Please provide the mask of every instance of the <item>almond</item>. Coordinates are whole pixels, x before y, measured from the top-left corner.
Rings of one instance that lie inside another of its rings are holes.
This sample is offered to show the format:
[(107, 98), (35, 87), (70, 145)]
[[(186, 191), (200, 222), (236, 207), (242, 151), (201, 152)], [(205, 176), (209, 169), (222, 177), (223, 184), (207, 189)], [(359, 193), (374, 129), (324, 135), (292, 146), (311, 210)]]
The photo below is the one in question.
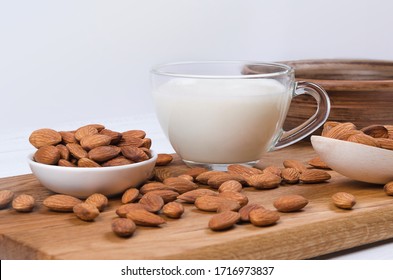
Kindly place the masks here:
[(249, 212), (249, 218), (252, 224), (256, 226), (269, 226), (275, 224), (280, 218), (279, 214), (275, 211), (273, 211), (266, 209), (261, 208), (257, 208)]
[(229, 180), (223, 183), (222, 183), (218, 189), (219, 192), (225, 192), (229, 191), (234, 192), (241, 192), (243, 187), (241, 183), (235, 180)]
[(170, 202), (166, 204), (165, 204), (162, 209), (163, 214), (168, 217), (177, 219), (181, 217), (182, 216), (184, 212), (184, 208), (182, 204), (177, 202)]
[(228, 173), (242, 175), (240, 176), (247, 177), (258, 174), (262, 174), (262, 170), (255, 168), (238, 164), (232, 164), (227, 166)]
[(393, 125), (384, 125), (384, 126), (388, 131), (389, 139), (393, 139)]
[(81, 127), (76, 130), (74, 135), (77, 140), (80, 141), (84, 137), (90, 135), (98, 134), (98, 131), (96, 127), (92, 125), (88, 125)]
[(240, 205), (238, 202), (221, 197), (217, 196), (204, 195), (199, 197), (195, 200), (195, 205), (199, 210), (211, 212), (216, 212), (219, 210), (238, 210), (240, 209)]
[(252, 203), (253, 204), (248, 204), (242, 207), (239, 211), (240, 216), (240, 220), (243, 222), (248, 222), (250, 221), (249, 214), (252, 210), (261, 208), (262, 209), (266, 209), (263, 206), (258, 204)]
[(212, 190), (208, 189), (196, 189), (182, 194), (177, 197), (179, 199), (187, 203), (194, 203), (197, 198), (202, 196), (209, 195), (214, 196), (218, 196), (218, 193)]
[(84, 221), (92, 221), (99, 215), (99, 211), (95, 205), (83, 202), (78, 204), (77, 204), (73, 207), (73, 211), (78, 218)]
[(121, 153), (128, 159), (134, 162), (139, 162), (144, 161), (149, 159), (148, 155), (145, 152), (139, 148), (132, 146), (125, 146), (121, 147)]
[(111, 139), (110, 145), (117, 145), (120, 141), (122, 137), (122, 134), (120, 132), (116, 132), (108, 129), (104, 129), (100, 131), (99, 134), (109, 136)]
[(161, 190), (169, 190), (174, 191), (176, 190), (172, 187), (168, 186), (161, 182), (150, 182), (145, 184), (139, 189), (140, 193), (144, 194), (150, 192), (150, 191)]
[(65, 144), (72, 143), (77, 143), (78, 140), (75, 138), (75, 134), (73, 132), (69, 131), (60, 131), (59, 134), (60, 134), (62, 138), (62, 142)]
[(138, 147), (136, 148), (142, 147), (144, 143), (143, 139), (135, 137), (133, 137), (126, 135), (123, 133), (122, 132), (122, 137), (118, 144), (116, 144), (120, 147), (129, 146)]
[(33, 209), (35, 205), (35, 198), (30, 195), (25, 194), (21, 194), (13, 199), (12, 204), (13, 209), (19, 212), (31, 212)]
[(113, 232), (117, 235), (121, 237), (127, 237), (132, 236), (136, 229), (136, 227), (135, 223), (131, 220), (126, 218), (117, 218), (113, 220), (111, 226)]
[(332, 121), (328, 121), (324, 123), (323, 130), (321, 134), (321, 136), (327, 137), (326, 136), (326, 135), (331, 129), (339, 124), (340, 124), (340, 122)]
[(280, 184), (282, 180), (282, 178), (274, 174), (267, 172), (265, 173), (251, 176), (247, 178), (247, 183), (251, 186), (257, 189), (268, 189), (277, 188)]
[(371, 125), (361, 129), (362, 132), (374, 138), (389, 138), (389, 132), (387, 128), (385, 126), (381, 125)]
[(79, 199), (72, 196), (59, 194), (55, 194), (50, 196), (45, 199), (44, 198), (43, 204), (48, 208), (53, 211), (64, 212), (72, 212), (75, 205), (80, 203), (83, 202)]
[(332, 197), (333, 204), (337, 207), (343, 209), (352, 209), (352, 207), (356, 204), (356, 200), (354, 196), (352, 194), (344, 192), (337, 192), (339, 193), (335, 193)]
[(8, 205), (12, 200), (14, 196), (14, 192), (10, 190), (0, 190), (0, 209), (2, 209), (8, 206)]
[(103, 163), (102, 164), (103, 167), (107, 167), (116, 166), (126, 165), (134, 163), (134, 162), (128, 159), (123, 156), (118, 156), (114, 158)]
[(179, 175), (178, 178), (182, 178), (187, 180), (191, 182), (195, 181), (194, 180), (194, 177), (190, 175), (186, 174), (181, 174), (183, 175)]
[(114, 158), (121, 152), (121, 149), (119, 147), (113, 146), (101, 146), (93, 149), (88, 152), (88, 158), (89, 158), (97, 162), (104, 162)]
[(168, 190), (156, 190), (148, 192), (150, 194), (155, 194), (162, 197), (164, 201), (164, 203), (167, 203), (176, 200), (179, 195), (179, 193), (174, 191)]
[(194, 167), (189, 169), (183, 174), (187, 175), (189, 175), (192, 176), (195, 180), (197, 177), (197, 176), (205, 172), (208, 172), (209, 170), (205, 168), (201, 167)]
[(347, 141), (362, 144), (370, 146), (379, 147), (377, 140), (370, 136), (363, 133), (359, 133), (350, 136), (345, 140)]
[(82, 158), (78, 160), (77, 165), (79, 167), (91, 168), (94, 167), (101, 167), (101, 165), (92, 160), (88, 158)]
[(240, 216), (239, 213), (232, 211), (223, 211), (223, 212), (213, 215), (209, 221), (208, 226), (211, 230), (217, 231), (224, 230), (228, 229), (232, 227), (240, 220)]
[(283, 164), (285, 168), (292, 168), (296, 169), (299, 173), (301, 173), (307, 169), (306, 165), (305, 165), (301, 162), (299, 160), (289, 159), (288, 159), (283, 161)]
[(104, 195), (99, 193), (95, 193), (86, 198), (85, 202), (93, 205), (94, 205), (101, 213), (104, 209), (108, 204), (108, 198)]
[(282, 171), (282, 172), (281, 176), (284, 182), (290, 184), (295, 184), (299, 182), (300, 173), (294, 168), (284, 168)]
[(66, 146), (62, 144), (58, 144), (57, 146), (56, 144), (56, 147), (59, 151), (60, 155), (60, 159), (63, 159), (68, 160), (70, 155), (70, 153)]
[(88, 155), (87, 151), (84, 150), (82, 146), (76, 143), (68, 143), (70, 144), (66, 144), (66, 146), (70, 152), (72, 156), (73, 156), (77, 159), (86, 158)]
[(127, 137), (133, 137), (142, 139), (145, 138), (146, 134), (147, 133), (143, 130), (129, 130), (122, 133), (122, 134), (126, 136)]
[(330, 169), (330, 168), (327, 164), (327, 163), (323, 161), (320, 157), (316, 157), (312, 158), (312, 159), (308, 161), (308, 164), (315, 168), (324, 169)]
[(130, 204), (125, 204), (120, 206), (120, 207), (116, 209), (116, 214), (120, 217), (125, 218), (128, 213), (135, 210), (147, 210), (147, 209), (146, 205), (141, 204), (137, 203), (128, 203)]
[(324, 136), (327, 137), (341, 140), (345, 140), (346, 136), (347, 137), (346, 133), (350, 130), (356, 130), (356, 126), (352, 123), (348, 122), (344, 123), (340, 123), (331, 128)]
[(331, 178), (330, 174), (325, 171), (321, 170), (313, 169), (308, 169), (310, 170), (306, 170), (301, 173), (299, 179), (304, 183), (321, 183), (330, 179)]
[(59, 144), (62, 140), (62, 137), (60, 133), (52, 129), (44, 128), (43, 129), (39, 129), (32, 132), (29, 138), (29, 142), (36, 148), (38, 149), (44, 146), (55, 145)]
[(293, 212), (298, 211), (305, 207), (308, 203), (307, 199), (300, 195), (286, 195), (278, 198), (273, 202), (273, 206), (280, 212)]
[(149, 192), (142, 196), (140, 200), (139, 199), (139, 203), (145, 205), (149, 212), (157, 212), (161, 210), (161, 209), (164, 205), (164, 201), (162, 197), (158, 195), (151, 192)]
[(237, 174), (233, 174), (228, 173), (224, 174), (216, 175), (210, 178), (207, 183), (210, 187), (217, 189), (219, 188), (221, 184), (227, 181), (232, 180), (238, 181), (239, 183), (244, 184), (245, 184), (245, 181), (243, 176)]
[(60, 159), (60, 153), (58, 149), (54, 146), (43, 146), (36, 151), (34, 155), (34, 160), (39, 163), (51, 165), (53, 165), (57, 164)]
[(147, 226), (158, 226), (167, 222), (161, 217), (157, 215), (146, 210), (133, 210), (126, 214), (127, 218), (133, 220), (136, 225)]
[[(384, 185), (384, 192), (388, 195), (393, 196), (393, 180), (392, 182), (388, 182), (388, 183)], [(1, 202), (0, 205), (1, 207)]]
[(193, 190), (197, 189), (198, 187), (198, 185), (186, 179), (178, 177), (169, 177), (171, 178), (167, 178), (162, 182), (166, 185), (176, 189), (174, 190), (180, 194)]
[(209, 179), (214, 176), (219, 175), (226, 174), (226, 173), (222, 171), (218, 171), (212, 170), (213, 171), (208, 171), (201, 173), (195, 178), (197, 182), (201, 183), (202, 184), (207, 184)]
[(168, 154), (161, 153), (157, 155), (156, 165), (159, 166), (163, 166), (168, 165), (171, 161), (172, 163), (173, 157), (173, 156), (169, 154)]
[(237, 192), (229, 191), (225, 191), (227, 192), (221, 192), (219, 195), (219, 197), (221, 197), (238, 202), (242, 208), (244, 206), (247, 204), (248, 204), (248, 197), (245, 195), (241, 193)]
[(110, 144), (112, 140), (113, 139), (109, 136), (101, 134), (95, 134), (93, 135), (88, 135), (83, 137), (80, 141), (80, 145), (87, 151), (100, 146), (106, 146)]
[(76, 165), (69, 161), (64, 159), (60, 159), (58, 162), (59, 167), (60, 166), (67, 167), (77, 167)]
[(140, 192), (138, 189), (134, 188), (129, 188), (131, 189), (127, 189), (123, 194), (121, 200), (122, 203), (125, 204), (129, 203), (134, 202), (136, 201), (140, 193)]
[(144, 138), (142, 144), (143, 145), (139, 148), (145, 148), (150, 149), (152, 144), (152, 140), (149, 138)]
[(393, 139), (391, 138), (387, 139), (383, 138), (377, 138), (374, 140), (376, 140), (380, 148), (391, 150), (393, 150)]
[(281, 172), (282, 172), (281, 168), (280, 168), (277, 166), (272, 165), (270, 166), (269, 166), (263, 169), (263, 172), (268, 172), (278, 176), (281, 176)]

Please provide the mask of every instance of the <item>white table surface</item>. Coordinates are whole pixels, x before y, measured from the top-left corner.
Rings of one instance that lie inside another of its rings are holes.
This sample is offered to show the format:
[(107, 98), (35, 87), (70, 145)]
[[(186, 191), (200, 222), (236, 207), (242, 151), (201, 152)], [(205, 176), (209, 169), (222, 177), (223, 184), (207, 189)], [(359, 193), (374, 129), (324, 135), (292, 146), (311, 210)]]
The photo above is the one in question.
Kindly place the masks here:
[[(28, 137), (33, 130), (38, 129), (38, 127), (24, 127), (6, 131), (0, 131), (0, 178), (31, 173), (26, 161), (26, 156), (35, 150), (28, 141)], [(133, 129), (144, 129), (147, 133), (148, 137), (152, 139), (152, 148), (159, 153), (172, 153), (174, 152), (170, 144), (165, 137), (154, 114), (145, 114), (121, 119), (103, 120), (94, 120), (95, 123), (102, 123), (108, 128), (113, 130), (122, 131)], [(350, 260), (362, 260), (366, 259), (373, 260), (393, 260), (393, 239), (372, 244), (316, 258), (319, 259)], [(51, 128), (58, 130), (71, 130), (88, 123), (76, 121), (75, 122), (63, 123)]]

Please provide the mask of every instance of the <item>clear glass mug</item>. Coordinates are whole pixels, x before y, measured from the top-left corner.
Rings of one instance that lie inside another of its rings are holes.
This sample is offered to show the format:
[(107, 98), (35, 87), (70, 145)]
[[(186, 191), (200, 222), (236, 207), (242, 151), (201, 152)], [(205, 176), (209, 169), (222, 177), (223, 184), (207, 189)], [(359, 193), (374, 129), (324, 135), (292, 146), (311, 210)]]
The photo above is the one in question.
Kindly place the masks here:
[[(319, 86), (313, 83), (295, 81), (294, 69), (284, 64), (241, 61), (206, 61), (202, 62), (182, 62), (159, 65), (152, 69), (151, 73), (152, 91), (157, 117), (164, 132), (176, 152), (188, 166), (200, 166), (212, 169), (225, 169), (228, 164), (243, 164), (252, 165), (256, 163), (264, 153), (288, 146), (308, 136), (322, 125), (326, 120), (330, 111), (330, 103), (327, 93)], [(317, 102), (317, 112), (304, 123), (289, 131), (284, 131), (282, 127), (286, 117), (292, 98), (303, 94), (311, 95)]]

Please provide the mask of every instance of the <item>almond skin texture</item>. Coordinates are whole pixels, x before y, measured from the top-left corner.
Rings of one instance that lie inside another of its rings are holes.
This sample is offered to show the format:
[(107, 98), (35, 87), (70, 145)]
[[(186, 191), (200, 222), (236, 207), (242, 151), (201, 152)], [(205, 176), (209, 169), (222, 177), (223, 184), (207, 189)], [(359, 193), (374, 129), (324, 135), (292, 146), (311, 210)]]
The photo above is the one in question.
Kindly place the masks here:
[(222, 197), (231, 200), (233, 200), (239, 203), (241, 207), (246, 206), (244, 205), (248, 204), (248, 197), (245, 195), (241, 193), (237, 192), (230, 191), (226, 191), (219, 194), (219, 197)]
[(211, 230), (215, 231), (219, 231), (228, 229), (232, 227), (240, 220), (240, 216), (239, 213), (231, 211), (223, 211), (223, 212), (213, 215), (209, 221), (208, 226)]
[(89, 151), (88, 154), (88, 158), (92, 159), (93, 161), (100, 162), (104, 162), (114, 158), (121, 152), (121, 149), (119, 147), (113, 146), (100, 146)]
[(163, 166), (167, 165), (172, 162), (173, 158), (170, 154), (166, 154), (160, 153), (162, 154), (158, 154), (157, 157), (156, 165), (159, 166)]
[(377, 140), (370, 136), (362, 133), (358, 133), (350, 136), (345, 140), (347, 141), (357, 143), (370, 146), (379, 147)]
[(154, 227), (166, 223), (164, 219), (161, 217), (157, 215), (146, 210), (134, 210), (129, 212), (126, 216), (127, 218), (132, 220), (137, 225), (146, 226), (150, 226)]
[(78, 218), (84, 221), (92, 221), (99, 215), (99, 211), (95, 205), (83, 202), (83, 203), (76, 204), (73, 208), (73, 211)]
[(209, 179), (213, 177), (214, 176), (219, 175), (226, 174), (225, 172), (221, 171), (217, 171), (211, 170), (213, 171), (208, 171), (201, 173), (196, 177), (196, 181), (202, 184), (207, 184)]
[(268, 172), (278, 176), (281, 176), (282, 170), (277, 166), (272, 165), (270, 166), (269, 166), (263, 169), (263, 172)]
[(229, 180), (221, 184), (219, 188), (218, 189), (219, 192), (224, 192), (228, 191), (235, 192), (241, 192), (243, 187), (241, 183), (237, 181), (233, 180)]
[(134, 162), (128, 159), (123, 156), (118, 156), (101, 164), (104, 167), (118, 166), (131, 164), (134, 163)]
[(44, 128), (43, 129), (39, 129), (32, 132), (29, 138), (29, 142), (36, 148), (38, 149), (44, 146), (55, 145), (59, 144), (62, 140), (62, 137), (60, 133), (52, 129)]
[(117, 235), (121, 237), (128, 237), (132, 236), (136, 229), (136, 225), (135, 224), (132, 220), (125, 218), (117, 218), (113, 220), (111, 226), (113, 232)]
[(315, 157), (308, 161), (308, 164), (314, 167), (314, 168), (325, 169), (330, 169), (330, 167), (319, 157)]
[(276, 175), (269, 172), (265, 173), (251, 176), (247, 178), (247, 182), (250, 186), (255, 188), (258, 189), (268, 189), (277, 188), (280, 184), (282, 180), (282, 178)]
[(177, 197), (179, 199), (187, 203), (195, 203), (195, 200), (199, 197), (206, 195), (214, 196), (218, 196), (218, 193), (212, 190), (208, 189), (195, 189), (197, 190), (190, 191), (182, 194)]
[(128, 203), (130, 204), (125, 204), (116, 209), (116, 213), (119, 217), (126, 218), (126, 215), (130, 212), (136, 210), (147, 210), (147, 208), (145, 205), (137, 203)]
[(57, 164), (60, 159), (60, 153), (58, 149), (54, 146), (43, 146), (36, 151), (34, 155), (34, 160), (39, 163), (51, 165), (53, 165)]
[(245, 181), (243, 176), (237, 174), (233, 174), (228, 173), (224, 174), (216, 175), (210, 178), (207, 183), (210, 187), (217, 189), (221, 186), (221, 184), (225, 182), (230, 180), (234, 180), (240, 182), (241, 184), (245, 184)]
[(242, 207), (239, 211), (240, 216), (240, 220), (243, 222), (248, 222), (250, 221), (249, 214), (252, 210), (261, 208), (262, 209), (266, 209), (263, 206), (258, 204), (252, 203), (253, 204), (248, 204)]
[(176, 200), (179, 195), (179, 193), (175, 191), (167, 190), (153, 190), (155, 191), (151, 191), (148, 193), (155, 194), (162, 197), (164, 201), (164, 203), (167, 203)]
[(143, 194), (147, 193), (151, 191), (160, 190), (170, 190), (174, 191), (176, 190), (172, 187), (168, 186), (161, 182), (151, 182), (144, 184), (139, 190), (141, 194)]
[(35, 205), (35, 199), (30, 195), (25, 194), (21, 194), (13, 199), (12, 204), (13, 209), (19, 212), (31, 212), (33, 209)]
[(298, 195), (286, 195), (280, 197), (273, 202), (273, 205), (278, 211), (283, 212), (293, 212), (298, 211), (305, 207), (308, 203), (308, 200), (302, 196)]
[(124, 131), (122, 134), (126, 137), (133, 137), (142, 139), (145, 138), (146, 134), (147, 133), (143, 130), (127, 130), (129, 131)]
[(237, 211), (241, 208), (239, 203), (233, 200), (230, 200), (222, 197), (205, 195), (205, 196), (198, 197), (195, 201), (195, 206), (200, 210), (210, 212), (214, 212), (226, 210), (233, 210)]
[(74, 133), (69, 131), (61, 131), (59, 132), (62, 138), (62, 142), (65, 144), (72, 143), (77, 143), (77, 139), (75, 137)]
[(332, 197), (332, 201), (335, 206), (342, 209), (352, 209), (355, 204), (356, 204), (356, 200), (354, 196), (352, 194), (344, 192), (337, 192), (339, 193), (335, 193)]
[(76, 130), (74, 135), (77, 140), (80, 141), (84, 137), (90, 135), (98, 134), (98, 131), (96, 127), (92, 125), (88, 125), (81, 127)]
[(93, 205), (101, 212), (103, 211), (108, 204), (108, 198), (104, 195), (99, 193), (95, 193), (86, 198), (85, 202)]
[(12, 201), (14, 196), (14, 192), (10, 190), (0, 190), (0, 209), (2, 209), (8, 206), (11, 201)]
[(80, 140), (80, 145), (87, 151), (100, 146), (106, 146), (110, 144), (112, 140), (113, 139), (109, 136), (101, 134), (95, 134), (93, 135), (88, 135), (84, 137)]
[(308, 170), (303, 171), (300, 175), (299, 179), (304, 183), (321, 183), (330, 179), (331, 178), (330, 174), (323, 170), (312, 169), (308, 169)]
[(388, 195), (393, 196), (393, 182), (390, 182), (384, 185), (384, 192)]
[(139, 148), (132, 146), (123, 146), (125, 147), (121, 147), (121, 153), (128, 159), (134, 162), (141, 162), (149, 159), (148, 155), (142, 150)]
[(143, 139), (126, 135), (123, 133), (122, 132), (122, 137), (120, 141), (117, 145), (120, 147), (129, 146), (138, 147), (136, 148), (142, 147), (144, 143)]
[(228, 173), (242, 175), (240, 176), (247, 177), (254, 175), (261, 174), (262, 174), (262, 170), (256, 168), (248, 167), (243, 165), (237, 164), (232, 164), (227, 167)]
[(299, 182), (300, 173), (294, 168), (284, 168), (282, 171), (281, 176), (284, 182), (290, 184), (295, 184)]
[(56, 148), (59, 150), (60, 156), (60, 158), (63, 159), (68, 160), (70, 155), (70, 153), (66, 146), (62, 144), (58, 144), (57, 146), (56, 144)]
[(77, 164), (79, 168), (80, 167), (90, 168), (95, 167), (101, 167), (101, 165), (92, 160), (88, 158), (82, 158), (80, 159), (79, 159)]
[(180, 194), (193, 190), (197, 189), (198, 187), (198, 185), (191, 181), (183, 178), (177, 177), (171, 177), (166, 179), (162, 182), (166, 185), (176, 189), (174, 190)]
[(280, 218), (279, 214), (275, 211), (268, 210), (268, 209), (259, 208), (253, 210), (249, 212), (249, 218), (252, 224), (256, 226), (270, 226), (276, 224), (277, 222)]
[(326, 132), (324, 136), (327, 137), (336, 139), (341, 140), (345, 140), (348, 131), (352, 130), (356, 130), (356, 126), (352, 123), (348, 122), (344, 123), (340, 123), (331, 128), (330, 130)]
[(182, 204), (174, 201), (175, 202), (170, 202), (164, 205), (162, 209), (162, 213), (166, 216), (170, 218), (178, 219), (179, 218), (183, 215), (184, 211), (184, 208)]
[(391, 138), (387, 139), (383, 138), (376, 138), (376, 140), (379, 146), (380, 147), (384, 149), (393, 150), (393, 139)]
[(87, 153), (82, 147), (82, 146), (76, 143), (70, 143), (66, 145), (66, 146), (70, 152), (72, 156), (73, 156), (77, 159), (86, 158), (88, 154)]
[(117, 145), (120, 141), (122, 137), (122, 134), (120, 132), (116, 132), (108, 129), (104, 129), (100, 131), (99, 134), (105, 135), (111, 137), (111, 141), (110, 144), (113, 145)]
[(48, 208), (53, 211), (62, 212), (72, 212), (75, 205), (80, 203), (83, 202), (79, 199), (72, 196), (59, 194), (55, 194), (57, 195), (52, 195), (46, 198), (43, 202), (44, 206)]
[(141, 192), (137, 189), (135, 188), (131, 188), (127, 190), (123, 193), (121, 200), (122, 203), (125, 204), (129, 203), (134, 202), (136, 201), (140, 193)]
[(283, 164), (285, 168), (292, 168), (296, 169), (299, 173), (301, 173), (307, 169), (306, 165), (305, 165), (301, 162), (298, 160), (288, 159), (283, 161)]
[(59, 167), (60, 166), (67, 167), (78, 167), (73, 163), (72, 163), (69, 161), (64, 159), (60, 159), (58, 162)]
[(161, 209), (164, 205), (164, 201), (162, 197), (151, 192), (150, 192), (146, 194), (142, 196), (142, 197), (139, 201), (139, 203), (145, 205), (149, 212), (157, 212), (161, 210)]

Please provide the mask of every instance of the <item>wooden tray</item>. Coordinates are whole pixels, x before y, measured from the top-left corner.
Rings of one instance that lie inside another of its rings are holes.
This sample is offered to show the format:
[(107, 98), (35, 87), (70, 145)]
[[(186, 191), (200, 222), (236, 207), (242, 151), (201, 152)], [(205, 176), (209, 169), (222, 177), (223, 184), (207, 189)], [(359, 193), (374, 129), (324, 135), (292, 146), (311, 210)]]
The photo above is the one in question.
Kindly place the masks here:
[[(282, 214), (278, 224), (270, 227), (259, 228), (249, 224), (236, 225), (233, 229), (223, 232), (213, 232), (207, 228), (208, 221), (212, 214), (199, 211), (192, 205), (186, 205), (184, 217), (179, 220), (167, 219), (167, 223), (160, 228), (139, 227), (132, 238), (126, 239), (115, 236), (111, 230), (111, 220), (116, 217), (115, 210), (120, 204), (120, 197), (111, 198), (109, 208), (93, 222), (84, 222), (75, 217), (73, 213), (59, 213), (51, 212), (42, 205), (42, 200), (52, 193), (40, 185), (32, 174), (0, 179), (0, 189), (11, 189), (17, 193), (29, 193), (37, 199), (38, 205), (33, 213), (18, 213), (10, 208), (0, 210), (0, 259), (7, 259), (306, 259), (386, 239), (393, 237), (393, 198), (385, 195), (381, 186), (352, 181), (330, 170), (332, 177), (329, 183), (308, 185), (285, 185), (273, 190), (257, 191), (250, 188), (244, 190), (248, 195), (251, 202), (258, 202), (269, 208), (273, 208), (272, 201), (277, 197), (284, 194), (301, 194), (311, 201), (302, 212)], [(262, 159), (261, 165), (277, 164), (281, 166), (283, 160), (288, 158), (306, 161), (315, 156), (313, 149), (305, 142), (285, 149), (271, 153)], [(355, 195), (358, 201), (353, 210), (340, 210), (331, 205), (330, 196), (338, 191), (346, 191)], [(187, 168), (178, 161), (161, 171), (177, 174)]]

